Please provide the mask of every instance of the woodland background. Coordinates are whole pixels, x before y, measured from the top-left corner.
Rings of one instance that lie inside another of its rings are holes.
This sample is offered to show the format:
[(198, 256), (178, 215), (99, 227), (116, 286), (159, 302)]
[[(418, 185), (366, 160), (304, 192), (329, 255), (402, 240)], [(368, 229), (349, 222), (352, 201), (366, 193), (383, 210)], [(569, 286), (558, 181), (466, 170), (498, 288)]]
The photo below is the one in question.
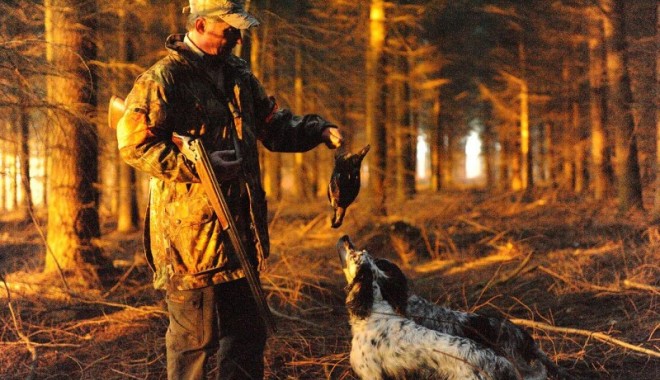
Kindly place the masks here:
[[(245, 34), (238, 53), (280, 104), (298, 113), (318, 113), (342, 126), (347, 150), (356, 151), (366, 144), (372, 145), (363, 168), (363, 189), (341, 230), (331, 230), (325, 193), (334, 153), (322, 147), (306, 154), (283, 155), (260, 151), (273, 235), (273, 255), (263, 279), (281, 331), (268, 342), (267, 371), (270, 378), (353, 378), (347, 361), (350, 336), (343, 307), (343, 280), (333, 247), (341, 233), (348, 233), (362, 247), (400, 263), (421, 295), (457, 308), (507, 316), (529, 329), (553, 358), (581, 378), (658, 378), (658, 317), (660, 181), (660, 126), (658, 122), (658, 2), (651, 0), (534, 0), (288, 1), (252, 0), (245, 3), (263, 24)], [(119, 161), (114, 134), (107, 126), (107, 102), (112, 94), (125, 97), (137, 75), (163, 56), (166, 35), (184, 31), (183, 1), (4, 0), (0, 6), (0, 296), (7, 307), (0, 308), (0, 378), (164, 378), (164, 333), (167, 321), (161, 294), (151, 289), (149, 270), (142, 257), (140, 232), (148, 179)]]

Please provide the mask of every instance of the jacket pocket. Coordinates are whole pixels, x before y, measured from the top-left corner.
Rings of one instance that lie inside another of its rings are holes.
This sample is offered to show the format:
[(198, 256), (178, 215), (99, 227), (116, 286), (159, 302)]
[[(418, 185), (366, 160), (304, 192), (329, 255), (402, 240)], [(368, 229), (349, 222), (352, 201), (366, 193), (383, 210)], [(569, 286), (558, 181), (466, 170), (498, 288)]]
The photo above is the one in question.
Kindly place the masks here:
[(170, 201), (164, 204), (165, 222), (163, 229), (172, 249), (170, 260), (175, 274), (187, 273), (195, 273), (223, 263), (221, 259), (215, 260), (214, 256), (218, 249), (219, 242), (217, 237), (218, 227), (217, 218), (200, 184), (187, 184), (191, 188), (187, 191), (186, 184), (177, 184), (176, 195), (172, 197)]

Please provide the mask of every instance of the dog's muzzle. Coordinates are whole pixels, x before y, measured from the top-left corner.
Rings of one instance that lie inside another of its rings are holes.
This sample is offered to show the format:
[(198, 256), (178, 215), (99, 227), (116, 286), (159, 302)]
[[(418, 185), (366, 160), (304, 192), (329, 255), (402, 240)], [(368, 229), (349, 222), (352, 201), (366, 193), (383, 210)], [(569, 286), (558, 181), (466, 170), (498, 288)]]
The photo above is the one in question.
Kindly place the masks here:
[(347, 280), (351, 277), (348, 272), (348, 265), (349, 255), (354, 252), (355, 248), (350, 239), (348, 235), (343, 235), (338, 241), (336, 245), (337, 250), (343, 271)]

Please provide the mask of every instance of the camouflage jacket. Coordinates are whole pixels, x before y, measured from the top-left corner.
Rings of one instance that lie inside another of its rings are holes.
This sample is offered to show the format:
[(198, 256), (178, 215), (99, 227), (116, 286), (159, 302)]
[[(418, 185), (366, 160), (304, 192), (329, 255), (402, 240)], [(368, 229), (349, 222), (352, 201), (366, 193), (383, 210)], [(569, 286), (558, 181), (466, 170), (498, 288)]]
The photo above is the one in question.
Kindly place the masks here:
[(228, 57), (224, 63), (224, 86), (217, 85), (203, 68), (204, 58), (198, 56), (183, 43), (183, 35), (172, 35), (167, 40), (168, 55), (138, 77), (125, 102), (126, 110), (117, 127), (117, 138), (121, 157), (130, 165), (151, 175), (149, 204), (145, 221), (145, 245), (147, 258), (154, 273), (155, 288), (190, 289), (233, 280), (244, 276), (226, 233), (222, 229), (201, 186), (193, 164), (178, 149), (171, 139), (174, 132), (184, 135), (200, 136), (208, 151), (238, 149), (242, 158), (241, 171), (238, 178), (221, 184), (239, 233), (254, 264), (261, 271), (264, 267), (264, 259), (270, 254), (265, 193), (262, 187), (257, 147), (257, 139), (270, 151), (301, 152), (312, 149), (321, 142), (322, 130), (332, 125), (317, 115), (294, 116), (288, 110), (278, 109), (273, 97), (268, 97), (261, 85), (248, 69), (246, 62), (235, 56)]

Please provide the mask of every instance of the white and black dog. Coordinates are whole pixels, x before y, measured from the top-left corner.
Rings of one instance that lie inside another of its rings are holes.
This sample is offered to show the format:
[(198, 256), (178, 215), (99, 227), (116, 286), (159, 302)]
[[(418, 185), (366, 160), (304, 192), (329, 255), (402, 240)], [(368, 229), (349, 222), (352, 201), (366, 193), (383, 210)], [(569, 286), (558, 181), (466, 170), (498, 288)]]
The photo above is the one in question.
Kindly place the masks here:
[(356, 250), (347, 235), (337, 242), (337, 247), (347, 282), (347, 304), (353, 336), (350, 358), (352, 367), (361, 379), (512, 379), (539, 380), (548, 378), (546, 366), (555, 366), (537, 346), (529, 334), (508, 321), (455, 311), (435, 305), (415, 295), (409, 296), (406, 277), (396, 265), (384, 259), (375, 259), (366, 252)]

